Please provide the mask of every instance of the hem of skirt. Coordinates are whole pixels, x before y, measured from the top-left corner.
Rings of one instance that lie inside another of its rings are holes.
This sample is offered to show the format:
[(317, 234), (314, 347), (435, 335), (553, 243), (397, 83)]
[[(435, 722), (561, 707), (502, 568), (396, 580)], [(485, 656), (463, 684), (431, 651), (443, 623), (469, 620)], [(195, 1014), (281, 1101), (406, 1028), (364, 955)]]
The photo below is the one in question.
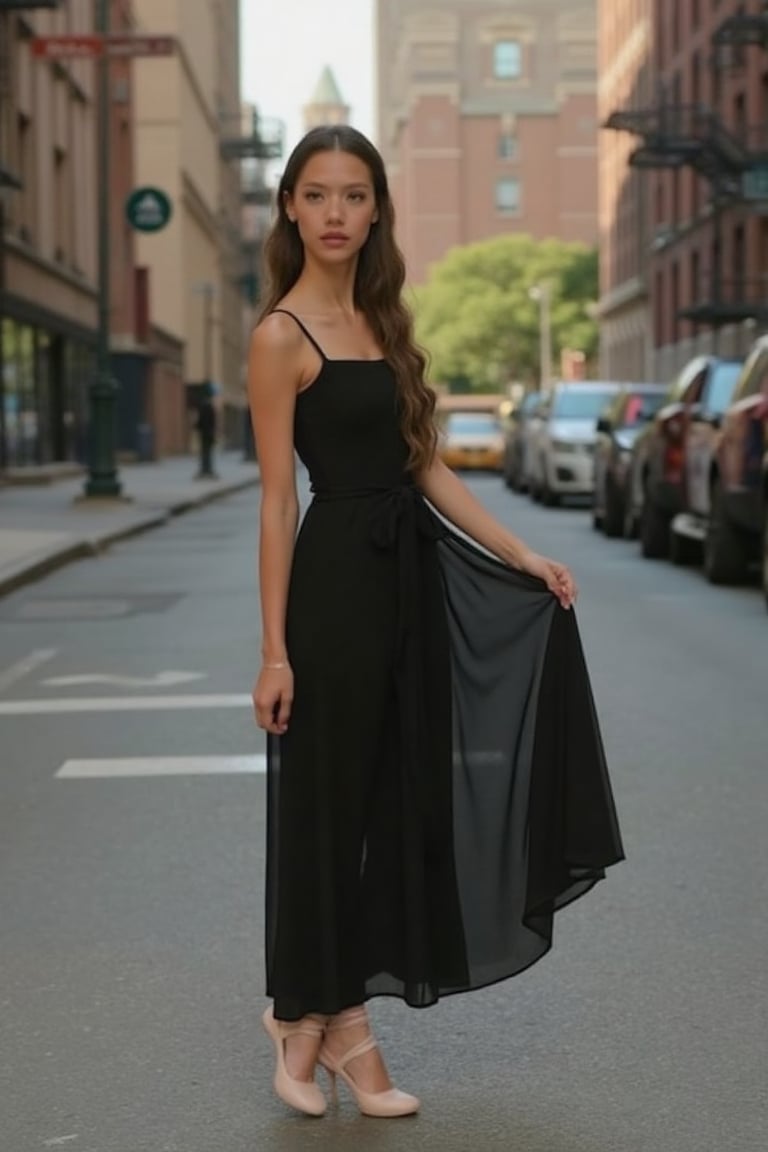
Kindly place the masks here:
[[(553, 947), (553, 940), (551, 936), (548, 940), (542, 938), (542, 945), (540, 950), (526, 962), (500, 975), (459, 986), (441, 988), (439, 993), (427, 1000), (419, 1001), (408, 997), (407, 993), (392, 991), (377, 991), (365, 992), (362, 998), (352, 1003), (345, 1003), (332, 1009), (312, 1007), (299, 1015), (279, 1018), (286, 1023), (295, 1022), (310, 1014), (332, 1016), (363, 1003), (378, 999), (386, 999), (399, 1000), (416, 1011), (434, 1007), (442, 1000), (450, 996), (461, 995), (483, 990), (513, 979), (529, 970), (549, 953)], [(592, 877), (587, 886), (567, 896), (562, 902), (554, 904), (554, 910), (559, 911), (588, 893), (605, 875)], [(268, 988), (266, 993), (267, 997), (272, 996)]]

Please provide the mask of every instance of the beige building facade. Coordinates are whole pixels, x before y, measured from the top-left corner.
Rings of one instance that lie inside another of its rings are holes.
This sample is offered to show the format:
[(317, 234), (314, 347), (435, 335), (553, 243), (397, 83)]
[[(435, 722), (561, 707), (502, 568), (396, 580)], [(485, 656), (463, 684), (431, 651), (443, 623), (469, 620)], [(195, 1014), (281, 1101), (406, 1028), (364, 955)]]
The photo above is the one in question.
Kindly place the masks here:
[(176, 36), (178, 48), (174, 57), (136, 61), (134, 112), (136, 184), (159, 187), (170, 196), (173, 206), (172, 220), (162, 231), (138, 237), (137, 262), (150, 270), (152, 321), (158, 331), (183, 342), (183, 370), (191, 406), (206, 383), (218, 386), (218, 403), (227, 418), (243, 409), (241, 303), (240, 162), (225, 154), (224, 143), (229, 137), (239, 138), (241, 119), (239, 84), (239, 12), (237, 0), (133, 0), (137, 24), (142, 32)]
[(96, 171), (94, 86), (96, 73), (90, 60), (61, 61), (56, 67), (33, 56), (30, 42), (35, 35), (93, 32), (92, 0), (72, 0), (58, 11), (34, 10), (0, 12), (0, 193), (3, 199), (3, 233), (0, 246), (2, 297), (0, 304), (0, 471), (82, 459), (87, 425), (88, 387), (94, 364), (97, 317)]
[(452, 247), (509, 232), (526, 232), (538, 238), (551, 237), (597, 243), (597, 0), (378, 0), (376, 21), (378, 73), (378, 141), (390, 173), (398, 217), (398, 233), (414, 284), (425, 281), (430, 266)]

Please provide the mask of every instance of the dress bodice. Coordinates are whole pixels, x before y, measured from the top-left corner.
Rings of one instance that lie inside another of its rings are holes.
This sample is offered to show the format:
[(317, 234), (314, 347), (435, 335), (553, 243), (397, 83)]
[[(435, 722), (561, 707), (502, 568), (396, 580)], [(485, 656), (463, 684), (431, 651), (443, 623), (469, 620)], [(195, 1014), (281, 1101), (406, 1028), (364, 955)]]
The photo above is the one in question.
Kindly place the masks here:
[(393, 369), (386, 360), (324, 360), (315, 382), (297, 396), (294, 424), (294, 442), (298, 455), (307, 468), (314, 490), (336, 490), (400, 486), (406, 479), (408, 448), (400, 428), (396, 379)]

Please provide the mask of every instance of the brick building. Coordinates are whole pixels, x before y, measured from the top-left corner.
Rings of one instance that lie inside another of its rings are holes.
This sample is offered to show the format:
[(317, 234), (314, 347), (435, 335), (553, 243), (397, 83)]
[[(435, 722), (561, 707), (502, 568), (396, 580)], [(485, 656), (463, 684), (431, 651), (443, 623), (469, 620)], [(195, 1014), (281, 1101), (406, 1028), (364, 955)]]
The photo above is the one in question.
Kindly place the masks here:
[[(614, 76), (616, 104), (610, 109), (608, 85), (600, 95), (607, 129), (601, 142), (601, 228), (607, 250), (602, 269), (603, 360), (616, 371), (666, 379), (695, 352), (715, 350), (728, 354), (742, 354), (768, 321), (768, 12), (762, 0), (679, 0), (673, 5), (664, 0), (605, 0), (600, 26), (602, 54), (626, 65), (623, 77)], [(650, 341), (642, 373), (630, 348), (622, 350), (617, 336), (622, 285), (630, 284), (635, 275), (648, 296)], [(639, 259), (619, 269), (619, 241), (634, 203)], [(644, 83), (632, 86), (630, 62), (621, 55), (622, 44), (644, 41)], [(610, 158), (626, 148), (626, 162), (612, 164)], [(606, 139), (617, 132), (625, 136), (623, 145)], [(621, 194), (624, 187), (635, 189), (631, 196)]]
[[(599, 307), (600, 331), (600, 375), (604, 378), (646, 379), (651, 358), (652, 340), (647, 272), (650, 237), (649, 189), (647, 175), (628, 163), (638, 141), (628, 133), (602, 132), (599, 142), (599, 237), (601, 297)], [(598, 44), (598, 116), (603, 124), (617, 108), (630, 109), (647, 107), (653, 99), (652, 66), (653, 0), (605, 0), (599, 7)]]
[(423, 282), (431, 265), (452, 247), (515, 231), (594, 243), (597, 239), (596, 0), (440, 0), (377, 0), (378, 141), (389, 170), (398, 216), (398, 231), (413, 283)]

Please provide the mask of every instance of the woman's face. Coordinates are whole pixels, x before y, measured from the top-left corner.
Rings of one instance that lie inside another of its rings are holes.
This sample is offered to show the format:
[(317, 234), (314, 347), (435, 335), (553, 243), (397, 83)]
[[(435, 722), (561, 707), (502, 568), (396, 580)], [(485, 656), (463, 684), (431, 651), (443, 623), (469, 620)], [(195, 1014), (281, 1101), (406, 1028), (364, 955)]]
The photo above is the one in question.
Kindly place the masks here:
[(379, 218), (371, 174), (366, 164), (356, 156), (340, 150), (330, 150), (314, 154), (306, 163), (299, 176), (293, 194), (286, 194), (285, 208), (290, 219), (296, 223), (305, 249), (322, 263), (341, 263), (356, 256), (365, 243), (372, 225)]

